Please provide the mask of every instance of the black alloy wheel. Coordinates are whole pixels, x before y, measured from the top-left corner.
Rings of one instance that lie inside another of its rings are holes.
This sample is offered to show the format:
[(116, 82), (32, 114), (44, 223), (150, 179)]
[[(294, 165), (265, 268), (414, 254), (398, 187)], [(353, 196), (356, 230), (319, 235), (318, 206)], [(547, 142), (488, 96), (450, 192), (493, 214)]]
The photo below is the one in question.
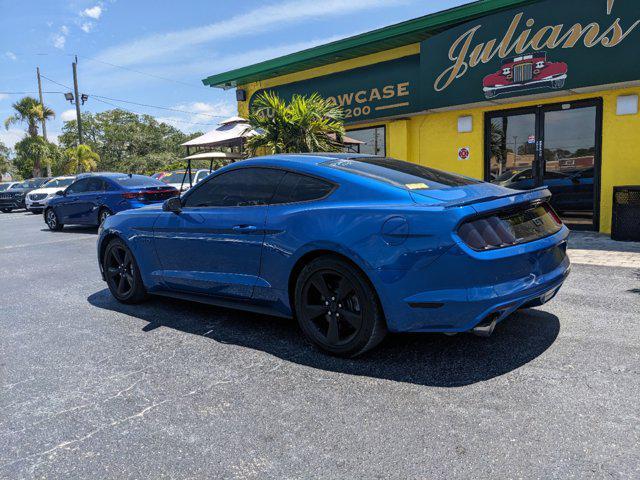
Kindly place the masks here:
[(107, 246), (103, 260), (103, 269), (108, 287), (114, 297), (119, 301), (123, 303), (133, 304), (143, 301), (146, 297), (146, 292), (135, 260), (131, 252), (121, 240), (115, 239)]
[(98, 222), (99, 226), (103, 224), (107, 217), (111, 216), (111, 212), (105, 208), (103, 208), (100, 212), (98, 218)]
[(383, 339), (386, 332), (386, 324), (373, 287), (360, 271), (349, 263), (337, 258), (328, 256), (315, 259), (302, 270), (296, 285), (295, 308), (298, 321), (307, 338), (322, 349), (334, 355), (350, 357), (356, 356), (374, 347)]
[(49, 208), (45, 213), (45, 221), (48, 227), (52, 231), (61, 231), (64, 225), (60, 222), (53, 208)]

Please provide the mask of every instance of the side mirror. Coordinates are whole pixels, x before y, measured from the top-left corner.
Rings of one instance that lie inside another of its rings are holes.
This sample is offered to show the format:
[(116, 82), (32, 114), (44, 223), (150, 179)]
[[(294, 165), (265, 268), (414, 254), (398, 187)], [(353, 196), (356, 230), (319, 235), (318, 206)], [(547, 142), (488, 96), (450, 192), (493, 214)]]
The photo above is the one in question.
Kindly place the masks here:
[(56, 192), (56, 195), (59, 196), (64, 196), (65, 194), (66, 193), (62, 190), (60, 190)]
[(164, 202), (162, 207), (163, 211), (172, 212), (177, 214), (182, 211), (182, 206), (180, 197), (176, 196), (177, 197), (172, 197), (168, 199)]

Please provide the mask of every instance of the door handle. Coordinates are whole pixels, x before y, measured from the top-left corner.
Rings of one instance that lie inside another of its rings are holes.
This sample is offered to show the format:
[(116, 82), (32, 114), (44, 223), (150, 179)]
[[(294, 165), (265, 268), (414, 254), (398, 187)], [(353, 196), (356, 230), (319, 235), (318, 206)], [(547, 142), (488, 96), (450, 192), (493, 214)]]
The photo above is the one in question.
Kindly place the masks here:
[(234, 231), (239, 232), (249, 232), (257, 230), (257, 227), (253, 225), (246, 225), (242, 224), (244, 225), (235, 225), (233, 228)]

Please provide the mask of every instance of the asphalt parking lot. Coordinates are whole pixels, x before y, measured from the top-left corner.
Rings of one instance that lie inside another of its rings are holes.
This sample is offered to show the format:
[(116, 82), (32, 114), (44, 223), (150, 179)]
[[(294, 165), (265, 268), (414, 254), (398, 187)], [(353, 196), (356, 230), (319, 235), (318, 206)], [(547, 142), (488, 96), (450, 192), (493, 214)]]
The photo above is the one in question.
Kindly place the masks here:
[[(114, 302), (100, 278), (95, 256), (96, 230), (69, 227), (57, 234), (47, 231), (41, 216), (19, 212), (0, 215), (0, 478), (199, 478), (640, 478), (640, 271), (632, 261), (620, 267), (608, 260), (576, 263), (567, 284), (553, 302), (538, 309), (522, 311), (499, 326), (489, 340), (468, 335), (392, 335), (378, 349), (355, 361), (330, 358), (312, 349), (301, 338), (295, 322), (172, 300), (154, 299), (141, 306), (124, 306)], [(592, 259), (588, 241), (575, 255)]]

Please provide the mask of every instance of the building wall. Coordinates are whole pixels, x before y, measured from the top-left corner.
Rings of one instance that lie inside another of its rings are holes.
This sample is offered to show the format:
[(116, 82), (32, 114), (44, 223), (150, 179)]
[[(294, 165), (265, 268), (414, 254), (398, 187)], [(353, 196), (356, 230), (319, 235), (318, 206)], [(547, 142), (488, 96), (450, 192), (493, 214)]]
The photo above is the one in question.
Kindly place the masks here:
[[(640, 93), (640, 87), (620, 89), (611, 89), (585, 94), (552, 97), (527, 101), (516, 101), (495, 106), (453, 110), (439, 113), (432, 112), (409, 117), (356, 125), (359, 128), (376, 125), (386, 125), (386, 137), (387, 155), (412, 162), (481, 179), (484, 175), (484, 113), (491, 111), (553, 103), (571, 102), (582, 99), (603, 98), (601, 197), (600, 231), (610, 233), (611, 227), (613, 186), (640, 184), (640, 115), (620, 116), (616, 114), (617, 96)], [(243, 86), (247, 91), (247, 98), (260, 89), (321, 76), (418, 53), (419, 45), (415, 44), (314, 69)], [(470, 114), (473, 118), (473, 131), (469, 133), (457, 133), (458, 117)], [(471, 157), (464, 161), (458, 160), (459, 147), (470, 147)], [(240, 115), (247, 115), (249, 101), (238, 104)]]

